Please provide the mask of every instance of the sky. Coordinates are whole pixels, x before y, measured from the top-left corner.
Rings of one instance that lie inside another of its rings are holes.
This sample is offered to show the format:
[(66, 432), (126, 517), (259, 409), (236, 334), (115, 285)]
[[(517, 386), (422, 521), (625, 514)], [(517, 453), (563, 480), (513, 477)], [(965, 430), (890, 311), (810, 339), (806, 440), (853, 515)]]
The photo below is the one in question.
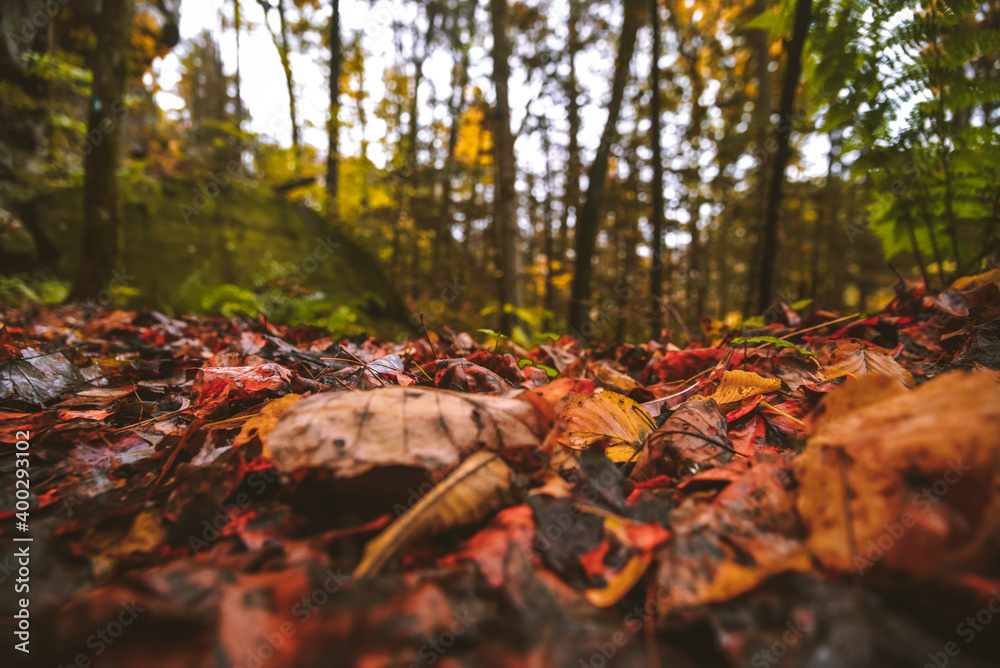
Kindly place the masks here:
[[(243, 0), (244, 21), (251, 27), (241, 37), (240, 64), (243, 81), (242, 98), (252, 117), (248, 129), (271, 137), (288, 147), (291, 137), (286, 86), (277, 51), (265, 27), (263, 10), (255, 0)], [(370, 96), (366, 103), (368, 125), (369, 157), (381, 167), (385, 157), (376, 142), (386, 132), (385, 124), (374, 115), (374, 105), (385, 93), (381, 74), (392, 61), (392, 22), (397, 19), (405, 25), (416, 20), (416, 6), (396, 0), (341, 0), (342, 34), (346, 42), (355, 31), (363, 31), (363, 45), (367, 53), (365, 86)], [(322, 148), (328, 145), (325, 130), (329, 97), (326, 66), (303, 54), (293, 53), (291, 57), (304, 141)], [(203, 29), (211, 31), (219, 43), (225, 71), (230, 74), (236, 70), (236, 41), (232, 30), (222, 31), (220, 14), (224, 9), (228, 16), (232, 10), (229, 0), (182, 0), (180, 29), (182, 40), (194, 39)], [(161, 92), (157, 95), (157, 103), (165, 110), (181, 110), (184, 103), (174, 92), (181, 75), (180, 60), (184, 44), (154, 66)], [(425, 64), (424, 75), (439, 94), (445, 94), (450, 84), (451, 60), (439, 49)], [(512, 126), (518, 127), (528, 104), (537, 103), (535, 88), (518, 79), (515, 71), (511, 83)], [(585, 146), (596, 146), (605, 113), (594, 105), (584, 109)], [(472, 58), (472, 83), (488, 91), (490, 73), (487, 56), (480, 46)], [(582, 63), (589, 73), (596, 75), (587, 82), (599, 100), (607, 86), (605, 75), (611, 70), (603, 63)], [(360, 129), (342, 129), (342, 149), (346, 154), (356, 153), (360, 145)], [(431, 120), (428, 105), (422, 105), (420, 122), (423, 126)], [(421, 88), (421, 98), (425, 101), (431, 92), (426, 85)], [(560, 109), (553, 121), (565, 116)], [(272, 12), (272, 21), (277, 24), (276, 12)]]
[[(251, 117), (247, 129), (290, 146), (291, 134), (286, 87), (278, 53), (264, 24), (264, 12), (256, 0), (242, 0), (245, 29), (241, 37), (240, 66), (243, 80), (242, 97)], [(380, 167), (386, 158), (378, 141), (386, 132), (385, 124), (374, 115), (375, 102), (385, 95), (382, 73), (393, 61), (393, 20), (406, 25), (416, 20), (416, 5), (398, 0), (340, 0), (343, 40), (351, 39), (355, 31), (363, 31), (362, 44), (366, 52), (367, 125), (368, 156)], [(327, 65), (306, 54), (292, 53), (291, 57), (304, 141), (323, 150), (327, 146), (326, 125), (328, 109)], [(579, 137), (585, 165), (590, 161), (604, 125), (613, 63), (597, 49), (581, 53), (577, 65), (590, 102), (582, 107), (582, 129)], [(218, 41), (225, 71), (230, 74), (236, 71), (236, 41), (232, 30), (222, 30), (222, 12), (232, 13), (231, 0), (182, 0), (180, 30), (182, 40), (191, 40), (204, 30), (210, 30)], [(509, 86), (513, 128), (518, 128), (530, 104), (533, 113), (545, 113), (555, 131), (554, 141), (565, 144), (566, 112), (558, 105), (545, 106), (545, 98), (539, 95), (538, 86), (525, 81), (523, 71), (515, 67)], [(434, 112), (427, 103), (433, 86), (439, 99), (448, 94), (452, 66), (450, 58), (440, 49), (424, 65), (427, 84), (422, 86), (419, 125), (425, 128)], [(185, 48), (183, 43), (173, 52), (153, 66), (161, 92), (157, 94), (157, 103), (168, 112), (179, 113), (184, 103), (175, 93), (180, 76), (180, 58)], [(803, 145), (803, 170), (789, 169), (791, 179), (825, 174), (828, 143), (825, 136), (811, 135)], [(471, 85), (481, 87), (491, 99), (490, 60), (481, 45), (471, 55)], [(516, 148), (520, 167), (538, 173), (541, 148), (537, 135), (519, 137)], [(360, 153), (360, 127), (341, 128), (341, 150), (346, 156)], [(640, 31), (633, 71), (643, 72), (649, 68), (647, 31)], [(564, 3), (553, 2), (553, 25), (562, 27), (561, 17), (567, 13)], [(489, 24), (485, 8), (479, 8), (481, 31)], [(674, 123), (686, 123), (686, 118), (675, 117)], [(621, 20), (616, 16), (608, 16), (613, 24)], [(277, 29), (276, 11), (270, 16)], [(330, 10), (324, 6), (324, 23)], [(342, 120), (346, 120), (346, 109), (342, 107)], [(667, 187), (668, 203), (672, 193)], [(623, 115), (622, 123), (631, 122)]]

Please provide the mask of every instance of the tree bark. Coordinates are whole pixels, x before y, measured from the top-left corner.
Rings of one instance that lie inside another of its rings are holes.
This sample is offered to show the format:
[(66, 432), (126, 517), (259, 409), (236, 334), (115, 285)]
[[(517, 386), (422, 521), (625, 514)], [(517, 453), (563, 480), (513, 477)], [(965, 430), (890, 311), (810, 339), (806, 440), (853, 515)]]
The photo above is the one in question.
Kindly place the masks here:
[(328, 131), (328, 148), (326, 181), (327, 213), (331, 222), (335, 225), (339, 222), (338, 187), (339, 165), (339, 134), (340, 86), (342, 55), (339, 0), (332, 0), (332, 12), (329, 29), (330, 47), (330, 115)]
[(568, 99), (567, 112), (569, 131), (567, 152), (566, 183), (564, 192), (562, 217), (560, 222), (558, 256), (558, 261), (564, 265), (569, 244), (569, 212), (572, 207), (577, 221), (581, 213), (580, 200), (580, 179), (582, 168), (580, 156), (579, 137), (581, 122), (579, 99), (580, 92), (576, 72), (576, 56), (580, 50), (579, 33), (579, 0), (569, 0), (567, 55), (569, 59), (569, 75), (566, 85), (566, 94)]
[(236, 107), (238, 128), (241, 129), (244, 118), (244, 108), (241, 93), (242, 79), (241, 74), (240, 59), (241, 45), (240, 34), (242, 30), (242, 13), (240, 4), (240, 0), (233, 0), (234, 10), (234, 28), (236, 44), (236, 63), (235, 67), (236, 103)]
[(616, 61), (608, 116), (594, 160), (588, 173), (588, 186), (582, 212), (578, 219), (576, 229), (576, 264), (573, 278), (569, 314), (569, 327), (578, 338), (584, 335), (579, 330), (588, 319), (593, 271), (592, 261), (594, 256), (607, 174), (611, 145), (617, 134), (616, 126), (622, 105), (625, 86), (635, 45), (641, 6), (640, 0), (625, 0), (623, 24)]
[(92, 24), (97, 38), (91, 65), (93, 76), (88, 118), (88, 146), (92, 150), (84, 157), (84, 222), (80, 264), (71, 297), (78, 300), (94, 297), (109, 284), (116, 270), (121, 250), (121, 213), (117, 172), (120, 165), (122, 122), (127, 112), (124, 97), (129, 69), (129, 36), (133, 0), (104, 0), (100, 14)]
[(545, 171), (543, 179), (545, 196), (542, 213), (544, 236), (544, 252), (546, 259), (544, 306), (546, 313), (544, 320), (544, 325), (547, 330), (552, 328), (551, 315), (554, 311), (555, 298), (554, 289), (555, 237), (553, 226), (552, 203), (554, 186), (552, 178), (551, 143), (547, 120), (543, 116), (540, 130), (542, 137), (542, 152), (545, 165)]
[[(289, 98), (289, 109), (291, 125), (291, 135), (293, 152), (297, 168), (301, 156), (300, 135), (297, 113), (297, 102), (294, 89), (294, 80), (289, 57), (290, 50), (284, 0), (277, 0), (277, 4), (272, 6), (268, 0), (257, 0), (265, 12), (265, 24), (278, 51), (286, 82), (286, 87)], [(280, 34), (275, 34), (267, 20), (269, 12), (272, 7), (277, 8), (280, 26)]]
[(764, 312), (771, 303), (778, 248), (778, 233), (780, 209), (785, 179), (785, 171), (791, 152), (790, 142), (794, 113), (793, 105), (802, 65), (802, 53), (811, 22), (811, 0), (797, 0), (792, 37), (784, 44), (788, 59), (779, 106), (779, 124), (777, 130), (777, 145), (771, 177), (768, 186), (767, 205), (761, 238), (760, 255), (760, 279), (758, 291), (758, 312)]
[(663, 270), (664, 198), (663, 194), (664, 184), (661, 137), (660, 69), (658, 60), (662, 51), (660, 29), (659, 0), (649, 0), (649, 9), (651, 16), (652, 38), (651, 71), (650, 139), (652, 153), (653, 173), (651, 205), (652, 238), (651, 249), (650, 293), (652, 305), (651, 338), (655, 340), (659, 337), (663, 326)]
[[(748, 40), (754, 55), (754, 67), (757, 89), (751, 123), (756, 139), (756, 149), (759, 162), (757, 173), (757, 191), (761, 196), (752, 200), (752, 223), (747, 231), (750, 236), (750, 248), (754, 249), (759, 248), (762, 231), (761, 225), (765, 217), (767, 184), (767, 142), (771, 125), (770, 120), (772, 108), (772, 87), (770, 66), (770, 31), (765, 28), (749, 31)], [(759, 267), (757, 261), (751, 261), (744, 291), (743, 315), (748, 316), (754, 305), (755, 291), (759, 278)], [(768, 9), (768, 0), (755, 0), (753, 8), (753, 18), (758, 17)]]
[(507, 0), (491, 0), (493, 42), (493, 79), (496, 95), (494, 142), (495, 174), (493, 213), (499, 251), (499, 293), (501, 305), (501, 331), (509, 335), (518, 321), (513, 310), (521, 307), (521, 297), (519, 250), (520, 240), (517, 216), (516, 169), (513, 141), (510, 125), (510, 111), (508, 95), (509, 65), (509, 47), (507, 39)]
[[(456, 155), (462, 115), (465, 110), (465, 90), (469, 82), (469, 44), (462, 43), (461, 28), (457, 16), (449, 34), (455, 64), (452, 75), (452, 94), (449, 104), (450, 121), (447, 152), (442, 179), (442, 191), (433, 254), (433, 268), (441, 267), (441, 258), (450, 254), (453, 244), (452, 229), (455, 218), (455, 204), (452, 200), (452, 182), (458, 170)], [(475, 23), (475, 3), (469, 3), (468, 25), (470, 44), (474, 37)]]

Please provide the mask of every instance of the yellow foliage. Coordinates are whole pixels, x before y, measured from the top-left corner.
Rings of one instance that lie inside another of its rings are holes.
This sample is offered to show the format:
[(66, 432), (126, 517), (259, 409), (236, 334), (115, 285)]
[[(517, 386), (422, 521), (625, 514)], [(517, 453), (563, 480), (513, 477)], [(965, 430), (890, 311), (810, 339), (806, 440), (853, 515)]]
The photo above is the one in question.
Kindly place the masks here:
[(487, 165), (492, 164), (492, 153), (493, 147), (492, 134), (486, 127), (484, 110), (478, 106), (473, 106), (466, 110), (460, 119), (458, 137), (455, 152), (455, 157), (459, 162), (470, 166), (476, 164)]

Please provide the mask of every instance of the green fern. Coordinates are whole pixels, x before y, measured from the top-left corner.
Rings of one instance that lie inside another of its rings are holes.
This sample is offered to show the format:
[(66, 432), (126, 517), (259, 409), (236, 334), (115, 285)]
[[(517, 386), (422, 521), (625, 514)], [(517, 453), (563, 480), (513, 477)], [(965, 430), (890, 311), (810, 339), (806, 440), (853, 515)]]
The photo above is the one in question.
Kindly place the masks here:
[(1000, 145), (995, 128), (999, 120), (1000, 83), (985, 64), (995, 62), (1000, 48), (997, 11), (973, 0), (886, 0), (877, 4), (854, 0), (824, 0), (818, 3), (813, 39), (815, 87), (827, 105), (822, 129), (850, 128), (844, 150), (859, 152), (852, 168), (856, 175), (871, 177), (873, 200), (868, 207), (870, 229), (880, 238), (888, 257), (909, 251), (926, 279), (934, 266), (939, 284), (948, 281), (948, 273), (973, 270), (998, 243), (997, 197), (1000, 193)]

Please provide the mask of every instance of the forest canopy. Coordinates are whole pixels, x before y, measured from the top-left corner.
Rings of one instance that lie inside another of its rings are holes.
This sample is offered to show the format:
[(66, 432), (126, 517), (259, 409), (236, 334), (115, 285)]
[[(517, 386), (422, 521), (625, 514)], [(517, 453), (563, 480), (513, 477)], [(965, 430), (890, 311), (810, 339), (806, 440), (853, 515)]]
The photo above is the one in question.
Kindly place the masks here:
[[(377, 322), (413, 333), (450, 323), (495, 327), (525, 342), (564, 330), (581, 338), (696, 338), (702, 315), (734, 325), (762, 315), (773, 301), (855, 313), (880, 307), (897, 276), (938, 289), (995, 261), (1000, 229), (1000, 78), (1000, 3), (976, 1), (742, 0), (511, 1), (145, 0), (26, 0), (3, 5), (0, 78), (0, 302), (16, 305), (62, 302), (255, 315), (350, 332)], [(282, 117), (265, 119), (248, 101), (259, 98), (262, 62), (280, 65), (280, 84), (265, 91), (282, 108)], [(217, 14), (208, 26), (184, 18), (209, 6)]]

